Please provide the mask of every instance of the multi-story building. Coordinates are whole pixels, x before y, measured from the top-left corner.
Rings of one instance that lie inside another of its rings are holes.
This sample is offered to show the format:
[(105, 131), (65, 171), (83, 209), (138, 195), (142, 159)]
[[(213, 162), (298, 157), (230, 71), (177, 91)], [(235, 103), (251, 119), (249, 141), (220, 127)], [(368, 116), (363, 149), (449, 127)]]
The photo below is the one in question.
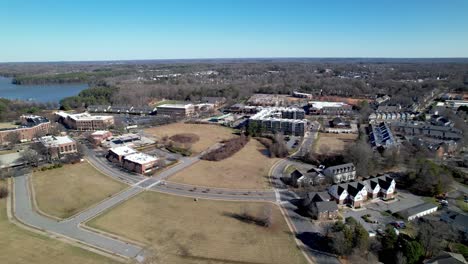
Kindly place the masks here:
[(109, 131), (103, 130), (99, 130), (94, 132), (90, 135), (91, 140), (92, 139), (93, 144), (97, 145), (101, 143), (105, 140), (111, 137), (112, 137), (112, 133)]
[(346, 163), (348, 164), (344, 164), (328, 167), (323, 170), (323, 174), (327, 177), (331, 179), (334, 183), (345, 182), (353, 180), (356, 178), (356, 169), (353, 163)]
[(336, 102), (316, 101), (311, 101), (308, 105), (308, 113), (311, 115), (349, 115), (353, 113), (352, 108), (352, 106), (343, 102)]
[(378, 147), (384, 148), (388, 148), (397, 145), (397, 141), (396, 141), (388, 124), (384, 122), (380, 123), (374, 124), (370, 124), (370, 131), (371, 131), (369, 135), (370, 142), (373, 147), (380, 148)]
[(192, 104), (165, 104), (157, 106), (157, 115), (167, 115), (167, 116), (183, 118), (193, 116), (195, 112), (195, 106)]
[(110, 126), (114, 125), (114, 116), (93, 116), (86, 112), (78, 114), (69, 114), (61, 111), (55, 113), (57, 121), (63, 124), (71, 129), (83, 131), (102, 130), (108, 129)]
[(35, 138), (48, 134), (50, 131), (51, 124), (48, 119), (40, 116), (28, 115), (24, 115), (20, 117), (21, 125), (13, 128), (0, 129), (0, 145), (10, 143), (9, 141), (11, 137), (10, 136), (15, 133), (18, 135), (18, 139), (23, 142), (30, 141)]
[(396, 184), (394, 179), (387, 175), (383, 175), (377, 177), (371, 178), (364, 181), (351, 182), (347, 183), (332, 185), (328, 190), (329, 193), (333, 200), (335, 200), (337, 204), (342, 205), (349, 205), (356, 208), (362, 207), (360, 206), (369, 199), (373, 200), (379, 198), (384, 200), (393, 199), (396, 189)]
[(44, 136), (39, 139), (39, 140), (48, 150), (53, 159), (54, 158), (60, 157), (67, 154), (77, 153), (78, 151), (76, 141), (67, 136)]
[(270, 107), (263, 109), (254, 115), (249, 119), (249, 125), (256, 125), (262, 128), (263, 132), (275, 134), (276, 133), (282, 133), (288, 135), (303, 136), (305, 132), (307, 126), (307, 122), (304, 118), (304, 110), (297, 108)]
[(463, 135), (462, 131), (456, 128), (448, 126), (441, 126), (433, 125), (423, 122), (398, 122), (390, 124), (393, 129), (397, 132), (410, 136), (423, 136), (435, 138), (445, 140), (454, 140), (456, 141), (461, 139)]

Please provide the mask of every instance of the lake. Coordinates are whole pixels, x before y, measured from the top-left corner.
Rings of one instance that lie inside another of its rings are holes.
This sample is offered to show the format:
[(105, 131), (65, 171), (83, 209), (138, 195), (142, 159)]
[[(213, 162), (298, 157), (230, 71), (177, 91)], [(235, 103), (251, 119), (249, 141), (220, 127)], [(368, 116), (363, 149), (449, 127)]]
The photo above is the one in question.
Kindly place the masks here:
[(87, 84), (58, 84), (36, 85), (15, 85), (11, 83), (12, 78), (0, 77), (0, 97), (11, 99), (16, 99), (40, 102), (58, 102), (65, 97), (77, 95), (81, 91), (89, 87)]

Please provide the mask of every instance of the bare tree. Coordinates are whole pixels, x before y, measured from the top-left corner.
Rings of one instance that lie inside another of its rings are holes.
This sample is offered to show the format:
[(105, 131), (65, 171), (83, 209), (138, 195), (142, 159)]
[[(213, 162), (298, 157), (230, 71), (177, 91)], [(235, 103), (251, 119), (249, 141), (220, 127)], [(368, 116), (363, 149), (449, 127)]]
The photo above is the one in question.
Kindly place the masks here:
[(32, 149), (28, 149), (22, 152), (21, 153), (21, 157), (25, 163), (34, 166), (38, 166), (39, 160), (39, 156), (37, 152)]

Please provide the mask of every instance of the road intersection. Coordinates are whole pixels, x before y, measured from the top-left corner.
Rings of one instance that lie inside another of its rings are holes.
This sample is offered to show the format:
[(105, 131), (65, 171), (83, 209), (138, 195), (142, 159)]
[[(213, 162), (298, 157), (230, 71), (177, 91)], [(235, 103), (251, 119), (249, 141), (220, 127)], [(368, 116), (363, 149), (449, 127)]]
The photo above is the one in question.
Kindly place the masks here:
[[(249, 201), (274, 202), (281, 206), (298, 237), (305, 233), (318, 233), (316, 229), (308, 219), (296, 213), (296, 207), (291, 201), (298, 198), (294, 192), (288, 190), (280, 178), (286, 166), (296, 161), (288, 158), (280, 161), (271, 169), (271, 179), (274, 189), (270, 190), (256, 190), (215, 188), (175, 183), (166, 181), (168, 177), (192, 165), (200, 160), (198, 156), (181, 158), (179, 163), (150, 178), (141, 175), (130, 173), (106, 161), (103, 155), (86, 148), (85, 152), (87, 160), (99, 170), (105, 174), (130, 185), (130, 187), (121, 192), (70, 218), (58, 222), (37, 213), (32, 204), (31, 192), (29, 186), (30, 175), (26, 174), (14, 178), (14, 215), (22, 223), (58, 236), (62, 236), (90, 247), (98, 249), (111, 254), (126, 258), (144, 259), (144, 249), (139, 245), (125, 242), (82, 228), (81, 224), (99, 215), (109, 209), (146, 190), (160, 192), (175, 195), (196, 198), (235, 201)], [(304, 242), (305, 252), (319, 263), (340, 263), (335, 257), (314, 250)]]

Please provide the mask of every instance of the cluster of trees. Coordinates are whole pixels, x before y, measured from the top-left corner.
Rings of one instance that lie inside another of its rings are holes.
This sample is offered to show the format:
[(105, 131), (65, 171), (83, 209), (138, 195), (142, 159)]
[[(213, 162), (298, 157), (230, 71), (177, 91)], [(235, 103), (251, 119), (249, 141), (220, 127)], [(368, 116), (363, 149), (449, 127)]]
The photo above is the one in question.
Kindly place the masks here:
[(67, 97), (60, 101), (61, 109), (67, 110), (85, 107), (92, 105), (98, 104), (107, 105), (112, 104), (112, 99), (116, 92), (117, 93), (119, 89), (117, 87), (105, 86), (97, 86), (81, 91), (77, 96)]
[(358, 255), (354, 257), (361, 257), (367, 260), (376, 258), (369, 252), (370, 244), (369, 237), (368, 233), (363, 226), (359, 223), (352, 217), (345, 218), (345, 223), (339, 221), (332, 225), (328, 231), (329, 231), (326, 235), (326, 239), (328, 242), (328, 246), (331, 251), (335, 254), (342, 256)]
[(233, 155), (239, 151), (248, 143), (249, 139), (250, 138), (242, 134), (240, 137), (238, 137), (222, 141), (222, 146), (206, 153), (200, 158), (204, 160), (215, 161), (217, 161), (222, 160), (232, 156)]
[(417, 234), (413, 237), (401, 233), (397, 235), (393, 227), (388, 227), (385, 231), (385, 235), (380, 237), (381, 247), (379, 251), (379, 257), (380, 261), (386, 264), (401, 263), (414, 264), (421, 263), (423, 259), (434, 257), (442, 250), (450, 250), (453, 244), (460, 239), (459, 234), (452, 229), (449, 225), (443, 222), (423, 219), (420, 219), (417, 224)]
[(0, 122), (17, 120), (21, 114), (37, 114), (46, 109), (56, 109), (59, 105), (51, 102), (49, 103), (29, 102), (17, 100), (11, 100), (3, 98), (0, 98)]

